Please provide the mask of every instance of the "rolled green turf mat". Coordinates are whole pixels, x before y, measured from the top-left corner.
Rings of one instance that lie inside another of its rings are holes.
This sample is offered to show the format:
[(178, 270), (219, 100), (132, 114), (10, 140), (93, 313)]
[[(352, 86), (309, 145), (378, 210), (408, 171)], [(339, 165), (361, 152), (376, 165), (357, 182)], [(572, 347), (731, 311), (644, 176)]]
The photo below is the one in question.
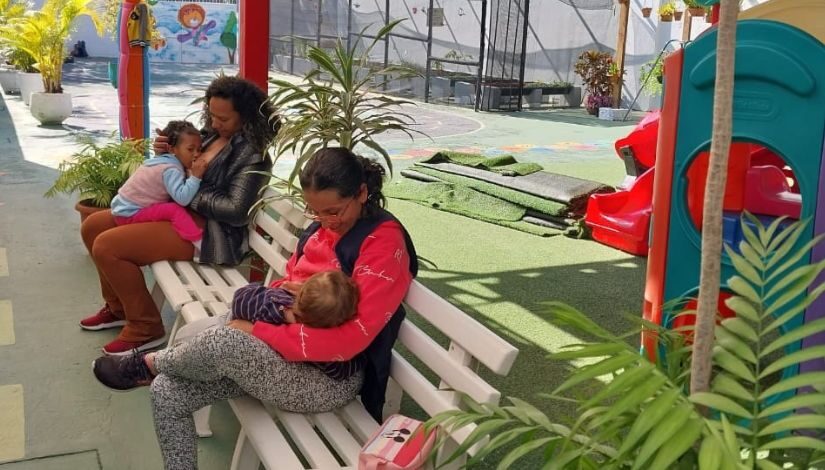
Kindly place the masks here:
[(493, 172), (507, 176), (526, 175), (540, 171), (543, 169), (539, 164), (527, 162), (528, 163), (519, 162), (511, 155), (503, 155), (492, 157), (486, 157), (481, 155), (450, 151), (441, 151), (428, 158), (420, 162), (433, 164), (444, 163), (451, 163), (464, 166), (471, 167)]
[(427, 163), (418, 163), (412, 168), (424, 167), (476, 179), (552, 201), (564, 204), (569, 207), (569, 213), (581, 216), (585, 212), (589, 196), (594, 193), (612, 192), (613, 188), (598, 182), (542, 171), (533, 173), (523, 176), (505, 176), (474, 168), (450, 163), (431, 164)]
[(481, 192), (550, 216), (565, 217), (570, 216), (567, 204), (561, 203), (539, 197), (492, 183), (469, 177), (441, 171), (431, 168), (417, 165), (405, 171), (408, 176), (412, 170), (413, 171), (448, 182), (474, 189)]
[(527, 211), (522, 207), (466, 187), (440, 182), (418, 182), (407, 179), (390, 183), (385, 186), (384, 193), (387, 197), (412, 201), (422, 205), (511, 228), (539, 236), (552, 236), (562, 234), (560, 230), (550, 227), (528, 223), (521, 220)]

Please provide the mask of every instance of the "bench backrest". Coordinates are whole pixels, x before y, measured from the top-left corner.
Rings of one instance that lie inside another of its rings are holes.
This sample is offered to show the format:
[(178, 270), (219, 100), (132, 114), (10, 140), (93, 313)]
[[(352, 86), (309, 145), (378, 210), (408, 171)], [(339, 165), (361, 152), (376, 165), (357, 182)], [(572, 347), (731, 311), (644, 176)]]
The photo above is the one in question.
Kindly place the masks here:
[(249, 238), (250, 247), (261, 257), (266, 264), (266, 272), (264, 282), (268, 284), (272, 280), (282, 277), (285, 273), (286, 265), (288, 260), (297, 248), (298, 238), (301, 232), (312, 221), (303, 216), (303, 209), (296, 205), (293, 200), (285, 198), (273, 189), (268, 188), (263, 196), (264, 204), (257, 212), (250, 225)]
[[(406, 353), (395, 351), (391, 368), (391, 380), (399, 387), (390, 387), (386, 411), (393, 412), (400, 408), (401, 391), (409, 396), (430, 416), (460, 407), (460, 400), (456, 392), (461, 392), (482, 403), (498, 404), (501, 393), (486, 382), (478, 373), (479, 363), (498, 375), (507, 375), (519, 351), (486, 327), (418, 282), (414, 280), (403, 302), (408, 309), (408, 318), (399, 331), (399, 341)], [(270, 190), (265, 196), (270, 199), (263, 210), (258, 211), (250, 230), (250, 245), (269, 266), (265, 282), (283, 275), (287, 261), (296, 248), (300, 231), (310, 223), (292, 200), (278, 198), (278, 193)], [(473, 428), (469, 426), (452, 437), (460, 443)], [(414, 323), (409, 315), (414, 312), (418, 314)], [(440, 344), (433, 336), (442, 337)], [(411, 361), (418, 362), (420, 366), (413, 366)], [(435, 383), (427, 377), (434, 377)], [(423, 371), (424, 366), (431, 372)]]

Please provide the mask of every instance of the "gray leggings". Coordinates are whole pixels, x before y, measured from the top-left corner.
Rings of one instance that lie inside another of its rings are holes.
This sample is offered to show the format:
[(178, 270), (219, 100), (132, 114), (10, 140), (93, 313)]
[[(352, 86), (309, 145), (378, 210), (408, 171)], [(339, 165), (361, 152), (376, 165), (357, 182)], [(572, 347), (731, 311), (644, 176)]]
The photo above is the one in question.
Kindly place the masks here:
[(193, 337), (155, 354), (155, 367), (159, 373), (151, 385), (152, 406), (156, 432), (167, 470), (197, 469), (197, 440), (192, 412), (221, 400), (249, 395), (287, 411), (300, 412), (324, 412), (343, 406), (356, 397), (363, 380), (362, 372), (342, 381), (333, 380), (313, 366), (305, 363), (288, 362), (261, 340), (233, 328), (217, 326), (205, 330)]

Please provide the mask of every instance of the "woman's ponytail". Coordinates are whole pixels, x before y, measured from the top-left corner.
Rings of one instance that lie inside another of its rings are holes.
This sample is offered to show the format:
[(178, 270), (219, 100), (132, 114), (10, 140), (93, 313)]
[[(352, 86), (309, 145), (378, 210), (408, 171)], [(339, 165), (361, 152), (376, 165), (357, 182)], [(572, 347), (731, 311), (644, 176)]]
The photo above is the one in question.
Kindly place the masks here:
[(386, 173), (383, 167), (373, 160), (357, 155), (355, 157), (362, 167), (364, 176), (363, 180), (367, 187), (368, 197), (365, 206), (366, 215), (370, 216), (375, 214), (379, 208), (384, 208), (386, 204), (386, 199), (382, 192), (384, 178)]

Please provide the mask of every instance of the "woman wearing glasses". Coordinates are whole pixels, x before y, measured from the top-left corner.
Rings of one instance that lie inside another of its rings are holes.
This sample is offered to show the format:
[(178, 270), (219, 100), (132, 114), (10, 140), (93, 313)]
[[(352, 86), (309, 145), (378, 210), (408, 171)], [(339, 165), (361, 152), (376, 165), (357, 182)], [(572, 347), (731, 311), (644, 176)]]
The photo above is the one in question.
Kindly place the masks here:
[(273, 287), (299, 284), (317, 272), (339, 269), (350, 275), (361, 293), (355, 316), (340, 326), (329, 328), (313, 328), (300, 324), (277, 324), (231, 320), (223, 326), (207, 329), (190, 339), (160, 352), (122, 357), (104, 356), (95, 361), (94, 372), (99, 381), (110, 388), (125, 390), (151, 384), (154, 421), (166, 469), (192, 469), (197, 467), (196, 436), (191, 412), (214, 402), (247, 394), (285, 410), (296, 412), (325, 412), (345, 405), (359, 394), (367, 410), (380, 422), (392, 346), (404, 315), (400, 305), (417, 270), (415, 251), (406, 230), (384, 207), (385, 201), (382, 191), (384, 171), (380, 165), (341, 148), (321, 149), (307, 163), (299, 176), (307, 207), (305, 215), (315, 221), (302, 236), (297, 250), (288, 263), (285, 277), (273, 283)]

